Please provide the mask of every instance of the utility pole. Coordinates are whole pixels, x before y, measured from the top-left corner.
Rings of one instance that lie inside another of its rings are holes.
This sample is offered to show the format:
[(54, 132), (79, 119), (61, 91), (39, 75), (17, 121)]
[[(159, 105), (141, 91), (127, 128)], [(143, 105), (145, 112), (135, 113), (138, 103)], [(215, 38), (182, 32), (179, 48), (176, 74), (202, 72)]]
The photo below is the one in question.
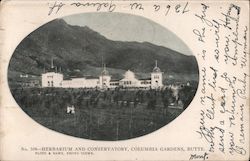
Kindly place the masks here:
[[(103, 90), (103, 70), (101, 73), (101, 87)], [(102, 71), (104, 67), (103, 58), (103, 54), (102, 56)]]
[(117, 120), (116, 125), (116, 140), (120, 139), (119, 138), (119, 120)]
[(129, 127), (129, 132), (131, 138), (132, 136), (132, 115), (133, 113), (132, 109), (133, 111), (132, 107), (132, 105), (130, 109), (130, 114)]
[(51, 67), (53, 70), (54, 67), (53, 58), (51, 58)]
[(97, 125), (99, 131), (99, 127), (100, 121), (98, 116), (97, 121)]

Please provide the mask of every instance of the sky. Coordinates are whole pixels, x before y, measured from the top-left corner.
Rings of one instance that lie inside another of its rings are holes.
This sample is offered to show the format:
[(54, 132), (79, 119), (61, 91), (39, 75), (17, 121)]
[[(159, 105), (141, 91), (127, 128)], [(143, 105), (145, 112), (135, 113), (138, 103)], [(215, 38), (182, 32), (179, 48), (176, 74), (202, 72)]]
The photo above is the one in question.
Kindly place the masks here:
[(84, 13), (80, 14), (72, 15), (62, 18), (69, 24), (72, 25), (83, 26), (87, 26), (93, 30), (100, 33), (102, 35), (111, 40), (124, 41), (150, 42), (156, 45), (163, 46), (179, 52), (186, 55), (192, 55), (192, 54), (188, 47), (184, 43), (183, 41), (179, 39), (176, 35), (167, 29), (156, 23), (148, 19), (138, 16), (128, 14), (118, 13)]

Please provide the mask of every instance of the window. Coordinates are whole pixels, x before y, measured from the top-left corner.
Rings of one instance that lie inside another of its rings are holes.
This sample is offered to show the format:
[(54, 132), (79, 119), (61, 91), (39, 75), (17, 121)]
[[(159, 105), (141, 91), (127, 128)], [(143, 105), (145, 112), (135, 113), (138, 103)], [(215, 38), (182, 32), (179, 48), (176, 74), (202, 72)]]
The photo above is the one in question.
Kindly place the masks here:
[(133, 83), (130, 81), (124, 81), (125, 86), (126, 85), (129, 85)]
[(48, 86), (50, 86), (50, 82), (48, 80)]
[(155, 75), (154, 78), (155, 79), (159, 79), (159, 75)]
[(52, 88), (54, 85), (52, 80), (51, 83)]

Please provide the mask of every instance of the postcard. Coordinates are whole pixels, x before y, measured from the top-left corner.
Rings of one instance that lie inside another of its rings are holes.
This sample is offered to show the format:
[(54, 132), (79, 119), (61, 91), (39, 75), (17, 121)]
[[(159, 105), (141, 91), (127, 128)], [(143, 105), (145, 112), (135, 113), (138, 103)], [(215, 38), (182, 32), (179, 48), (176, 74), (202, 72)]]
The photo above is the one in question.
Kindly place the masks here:
[(249, 157), (249, 1), (175, 1), (145, 0), (140, 1), (128, 0), (91, 0), (50, 0), (44, 1), (22, 0), (6, 0), (0, 4), (0, 25), (1, 81), (0, 136), (1, 142), (0, 159), (4, 161), (33, 160), (73, 160), (89, 161), (116, 160), (166, 161), (179, 160), (218, 160), (247, 161)]

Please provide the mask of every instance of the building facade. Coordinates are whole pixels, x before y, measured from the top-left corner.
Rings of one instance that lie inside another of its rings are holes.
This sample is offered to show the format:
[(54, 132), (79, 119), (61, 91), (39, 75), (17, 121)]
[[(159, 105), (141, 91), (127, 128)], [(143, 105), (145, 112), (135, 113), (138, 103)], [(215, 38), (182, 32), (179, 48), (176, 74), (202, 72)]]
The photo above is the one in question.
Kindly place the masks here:
[(137, 79), (134, 72), (133, 72), (129, 70), (125, 72), (124, 77), (123, 79), (119, 80), (113, 80), (112, 81), (111, 76), (106, 68), (104, 64), (103, 70), (100, 74), (99, 77), (94, 78), (92, 77), (73, 78), (69, 80), (64, 80), (63, 78), (63, 74), (54, 70), (55, 68), (52, 63), (51, 68), (51, 70), (42, 74), (42, 87), (47, 87), (68, 88), (94, 88), (105, 89), (121, 87), (122, 88), (138, 88), (159, 89), (163, 87), (163, 74), (160, 69), (157, 65), (157, 60), (152, 72), (151, 73), (151, 77), (146, 79)]

